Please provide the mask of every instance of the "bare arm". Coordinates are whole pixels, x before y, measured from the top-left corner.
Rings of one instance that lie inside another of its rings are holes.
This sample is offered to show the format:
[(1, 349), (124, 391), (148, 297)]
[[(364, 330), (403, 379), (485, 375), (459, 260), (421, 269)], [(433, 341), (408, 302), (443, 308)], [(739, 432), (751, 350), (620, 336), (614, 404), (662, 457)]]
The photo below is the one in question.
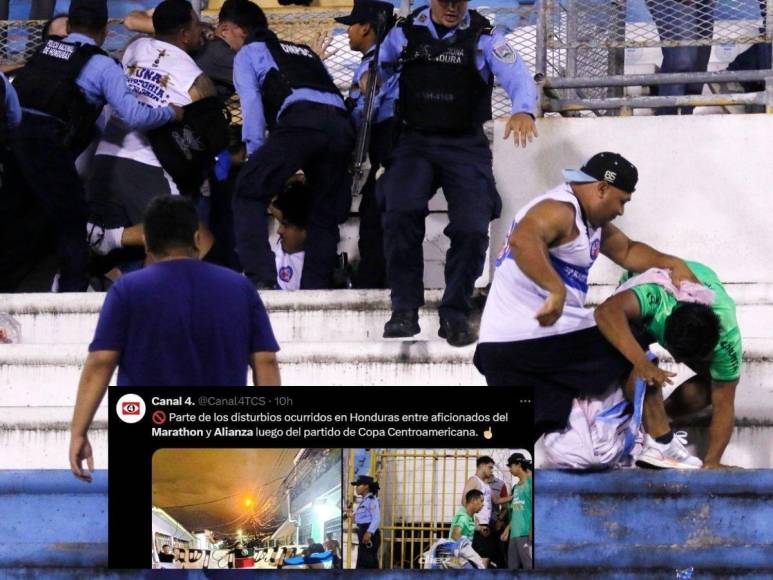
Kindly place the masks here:
[(638, 300), (633, 292), (629, 290), (612, 296), (595, 309), (594, 316), (600, 331), (605, 337), (634, 367), (635, 376), (640, 377), (649, 385), (661, 386), (665, 383), (672, 383), (670, 379), (674, 374), (661, 369), (647, 359), (646, 353), (635, 338), (631, 330), (630, 321), (641, 319), (641, 310)]
[(709, 428), (708, 447), (704, 461), (704, 468), (716, 468), (725, 467), (720, 462), (723, 454), (731, 438), (735, 422), (734, 401), (738, 381), (731, 381), (727, 382), (713, 382), (711, 390), (711, 401), (713, 410), (711, 422)]
[(460, 505), (465, 506), (466, 504), (465, 499), (468, 492), (474, 489), (480, 489), (476, 478), (470, 477), (466, 482), (461, 496), (461, 500)]
[(251, 354), (250, 360), (250, 364), (253, 374), (253, 381), (255, 386), (281, 386), (281, 382), (280, 373), (275, 353), (271, 352), (257, 352)]
[(560, 277), (551, 264), (548, 251), (549, 247), (570, 236), (574, 229), (574, 210), (567, 204), (558, 201), (546, 200), (531, 208), (518, 224), (509, 240), (511, 252), (519, 268), (538, 285), (549, 293), (544, 305), (535, 315), (541, 326), (552, 326), (562, 315), (566, 295), (566, 289)]
[[(88, 355), (81, 374), (71, 427), (71, 437), (69, 455), (70, 466), (74, 475), (83, 481), (91, 482), (94, 469), (93, 455), (87, 433), (97, 409), (104, 396), (111, 378), (120, 358), (120, 351), (95, 351)], [(89, 471), (83, 469), (82, 462), (85, 458)]]
[(684, 281), (699, 282), (684, 261), (677, 257), (661, 253), (645, 243), (631, 240), (618, 228), (611, 224), (604, 226), (602, 237), (601, 253), (620, 266), (627, 270), (640, 273), (654, 267), (671, 270), (671, 278), (675, 285), (679, 286)]
[(152, 17), (153, 10), (148, 10), (146, 11), (131, 11), (124, 19), (124, 24), (128, 30), (148, 34), (155, 34)]
[(455, 541), (458, 541), (461, 537), (462, 528), (457, 526), (452, 529), (451, 535), (451, 539)]
[(512, 496), (508, 494), (509, 495), (494, 497), (492, 494), (492, 503), (498, 505), (505, 504), (511, 501), (512, 501)]
[(194, 102), (209, 97), (217, 96), (216, 89), (211, 79), (204, 74), (200, 74), (196, 79), (188, 92), (191, 98)]
[(20, 68), (22, 68), (25, 64), (15, 63), (8, 63), (6, 64), (0, 64), (0, 72), (7, 74), (15, 71)]

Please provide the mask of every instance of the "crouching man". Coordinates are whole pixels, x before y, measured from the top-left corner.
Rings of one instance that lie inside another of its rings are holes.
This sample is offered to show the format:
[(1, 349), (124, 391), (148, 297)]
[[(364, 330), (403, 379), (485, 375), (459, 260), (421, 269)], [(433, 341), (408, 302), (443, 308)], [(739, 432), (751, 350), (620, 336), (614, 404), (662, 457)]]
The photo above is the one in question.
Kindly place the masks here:
[[(674, 434), (669, 427), (669, 419), (691, 414), (712, 406), (707, 449), (703, 462), (703, 468), (722, 468), (721, 458), (731, 438), (735, 420), (734, 401), (742, 364), (742, 345), (734, 301), (727, 293), (714, 271), (701, 263), (687, 261), (687, 265), (702, 285), (713, 293), (713, 297), (701, 303), (700, 297), (682, 295), (682, 289), (671, 285), (667, 274), (661, 275), (646, 273), (627, 282), (623, 288), (596, 309), (595, 318), (599, 329), (609, 342), (619, 350), (634, 367), (634, 374), (648, 379), (649, 390), (645, 399), (644, 422), (648, 434), (644, 450), (636, 462), (657, 467), (673, 467), (674, 461), (693, 468), (701, 467), (699, 462), (692, 461), (687, 464), (669, 455), (668, 449), (673, 449)], [(697, 374), (677, 387), (664, 404), (661, 388), (670, 378), (663, 379), (634, 336), (633, 327), (643, 328), (652, 340), (668, 350), (676, 362), (684, 363)]]

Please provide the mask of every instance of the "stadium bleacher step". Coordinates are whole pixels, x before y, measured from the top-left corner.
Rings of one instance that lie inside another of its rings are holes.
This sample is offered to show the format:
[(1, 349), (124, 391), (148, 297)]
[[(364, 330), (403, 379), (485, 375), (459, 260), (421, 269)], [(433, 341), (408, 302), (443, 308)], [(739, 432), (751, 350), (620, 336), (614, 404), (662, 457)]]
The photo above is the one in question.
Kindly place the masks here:
[[(261, 296), (269, 311), (275, 333), (281, 345), (290, 341), (325, 342), (342, 340), (351, 341), (381, 341), (384, 324), (391, 314), (388, 290), (334, 290), (296, 292), (262, 291)], [(0, 312), (10, 313), (22, 325), (22, 343), (27, 344), (52, 344), (87, 343), (91, 341), (104, 297), (100, 292), (82, 295), (26, 294), (0, 296)], [(770, 336), (773, 325), (773, 290), (770, 285), (739, 285), (729, 285), (729, 290), (738, 303), (738, 318), (745, 337), (760, 338)], [(437, 338), (438, 322), (437, 311), (442, 295), (442, 290), (429, 290), (425, 292), (426, 306), (419, 312), (422, 331), (416, 340), (432, 340)], [(593, 306), (612, 292), (612, 286), (591, 286), (589, 301)]]
[[(473, 345), (455, 349), (439, 339), (430, 341), (302, 342), (287, 342), (278, 356), (285, 385), (333, 386), (338, 385), (483, 385), (483, 378), (472, 365)], [(0, 406), (68, 406), (74, 404), (76, 387), (87, 349), (85, 344), (59, 345), (54, 352), (48, 345), (21, 345), (5, 345), (0, 351)], [(773, 414), (773, 385), (769, 379), (773, 371), (773, 339), (748, 339), (745, 343), (744, 365), (736, 402), (736, 412), (739, 418), (752, 421), (769, 421)], [(675, 365), (661, 350), (664, 367), (684, 373), (684, 369)]]

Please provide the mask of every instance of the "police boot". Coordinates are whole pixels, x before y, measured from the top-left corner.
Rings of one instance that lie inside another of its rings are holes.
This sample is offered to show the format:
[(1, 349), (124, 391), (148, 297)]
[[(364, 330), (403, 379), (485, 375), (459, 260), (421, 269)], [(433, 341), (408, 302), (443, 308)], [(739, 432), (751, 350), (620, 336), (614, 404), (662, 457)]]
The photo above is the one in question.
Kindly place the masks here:
[(385, 324), (383, 338), (404, 338), (411, 337), (422, 332), (418, 323), (418, 310), (398, 310), (393, 312), (389, 321)]
[(456, 347), (460, 347), (475, 343), (478, 337), (475, 332), (471, 327), (469, 321), (465, 318), (440, 318), (440, 327), (438, 333), (440, 337), (446, 339), (449, 345)]

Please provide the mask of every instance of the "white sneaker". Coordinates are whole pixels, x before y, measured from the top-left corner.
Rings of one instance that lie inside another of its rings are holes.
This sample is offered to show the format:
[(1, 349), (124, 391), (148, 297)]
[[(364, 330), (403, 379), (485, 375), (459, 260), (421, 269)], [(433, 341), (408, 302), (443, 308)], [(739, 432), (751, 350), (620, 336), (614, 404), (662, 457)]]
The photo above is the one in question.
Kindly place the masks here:
[(119, 228), (107, 229), (97, 224), (87, 223), (87, 241), (92, 250), (99, 255), (106, 255), (113, 250), (121, 247), (121, 238), (124, 228)]
[(687, 440), (687, 433), (683, 431), (674, 432), (673, 440), (668, 444), (661, 444), (648, 435), (646, 436), (645, 447), (641, 454), (637, 458), (636, 463), (641, 466), (654, 467), (668, 469), (700, 469), (702, 466), (702, 461), (689, 453), (685, 447)]

